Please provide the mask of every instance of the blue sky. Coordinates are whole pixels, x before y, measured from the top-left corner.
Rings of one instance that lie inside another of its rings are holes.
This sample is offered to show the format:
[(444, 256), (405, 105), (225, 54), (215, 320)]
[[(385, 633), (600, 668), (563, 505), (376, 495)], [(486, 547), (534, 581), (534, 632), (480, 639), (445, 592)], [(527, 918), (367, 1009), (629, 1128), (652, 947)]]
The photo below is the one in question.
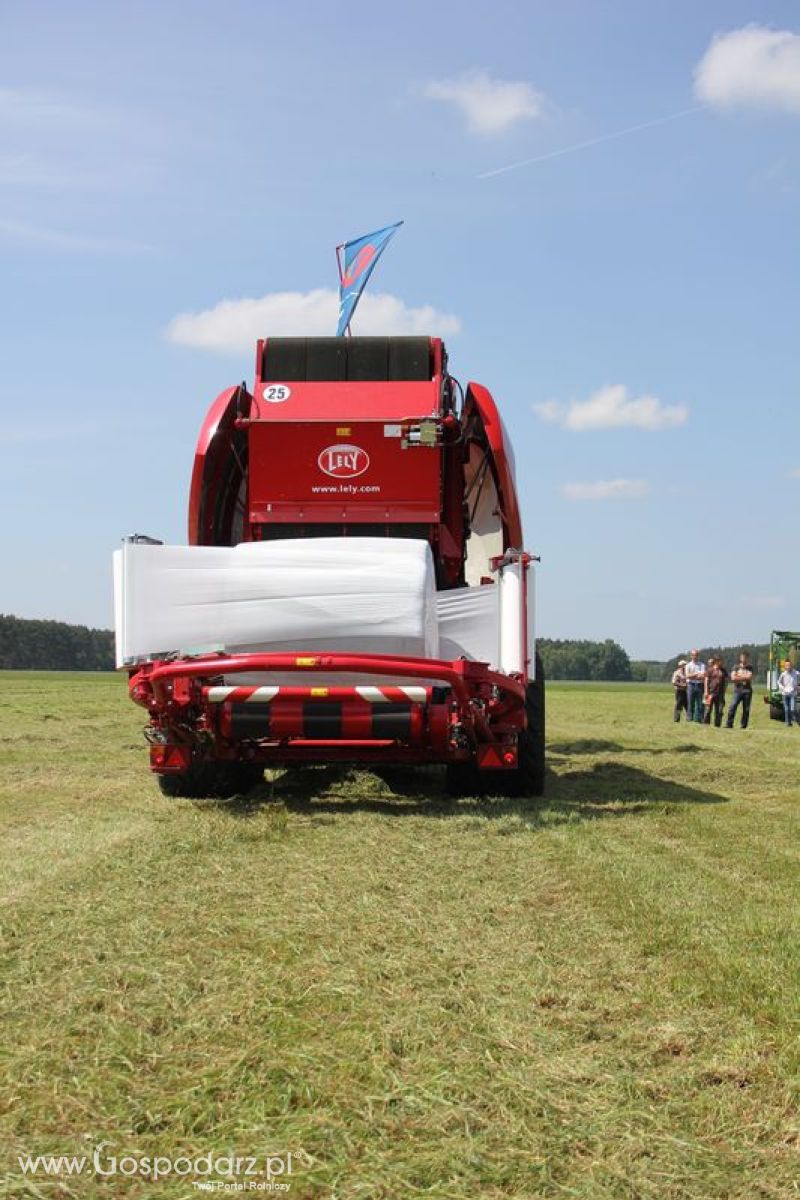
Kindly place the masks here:
[[(0, 9), (0, 403), (1, 611), (110, 625), (110, 554), (122, 534), (136, 530), (182, 541), (194, 441), (207, 405), (224, 386), (252, 377), (254, 333), (328, 331), (337, 242), (403, 218), (405, 225), (378, 266), (353, 331), (446, 331), (452, 370), (491, 387), (513, 436), (528, 548), (540, 553), (539, 630), (546, 637), (615, 637), (635, 656), (665, 657), (691, 644), (765, 639), (773, 626), (800, 628), (800, 453), (797, 362), (800, 168), (800, 15), (791, 3), (409, 3), (403, 7), (332, 3), (54, 4), (6, 0)], [(675, 115), (671, 120), (605, 141), (607, 135)]]

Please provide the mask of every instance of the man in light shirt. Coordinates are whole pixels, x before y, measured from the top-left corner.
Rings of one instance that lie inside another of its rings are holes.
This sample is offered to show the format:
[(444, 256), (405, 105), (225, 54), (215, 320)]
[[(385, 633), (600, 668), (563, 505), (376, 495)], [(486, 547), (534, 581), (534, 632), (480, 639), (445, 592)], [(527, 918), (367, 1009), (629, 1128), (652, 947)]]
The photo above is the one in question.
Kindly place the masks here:
[(686, 663), (686, 659), (679, 659), (677, 667), (672, 676), (672, 684), (675, 693), (674, 722), (678, 723), (682, 712), (686, 712), (688, 718), (687, 683), (685, 672)]
[(699, 659), (699, 652), (696, 648), (690, 651), (690, 659), (686, 665), (685, 670), (687, 685), (688, 707), (688, 720), (702, 724), (704, 719), (703, 702), (706, 671), (705, 663)]
[(784, 669), (778, 678), (777, 685), (783, 701), (785, 722), (790, 728), (794, 720), (799, 725), (796, 710), (796, 702), (798, 691), (798, 682), (800, 678), (797, 671), (792, 665), (791, 660), (786, 660), (783, 665)]

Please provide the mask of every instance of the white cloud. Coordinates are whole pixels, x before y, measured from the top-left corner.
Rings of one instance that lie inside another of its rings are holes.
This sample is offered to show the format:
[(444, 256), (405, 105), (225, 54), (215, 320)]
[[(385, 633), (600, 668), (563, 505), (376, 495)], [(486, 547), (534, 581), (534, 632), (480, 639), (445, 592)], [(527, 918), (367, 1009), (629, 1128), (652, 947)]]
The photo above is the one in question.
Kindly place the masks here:
[(788, 30), (776, 30), (754, 24), (723, 34), (716, 35), (695, 69), (695, 94), (701, 100), (718, 109), (745, 107), (769, 108), (800, 113), (800, 35)]
[(561, 423), (564, 413), (564, 405), (557, 401), (553, 400), (549, 400), (533, 405), (534, 412), (542, 419), (550, 423)]
[[(306, 292), (274, 292), (262, 297), (220, 301), (215, 307), (203, 311), (178, 315), (167, 325), (166, 336), (172, 342), (225, 353), (251, 350), (257, 338), (267, 336), (332, 336), (336, 330), (339, 306), (338, 293), (332, 289), (319, 288)], [(450, 335), (458, 333), (461, 327), (459, 319), (452, 314), (441, 312), (432, 306), (409, 307), (400, 299), (390, 294), (364, 293), (354, 317), (354, 332), (363, 335), (392, 335), (413, 334)]]
[(789, 472), (789, 477), (792, 478), (800, 479), (800, 468), (795, 468)]
[(426, 98), (453, 103), (465, 118), (470, 132), (486, 135), (504, 132), (518, 121), (539, 118), (544, 114), (545, 96), (525, 81), (509, 81), (493, 79), (486, 70), (471, 70), (452, 77), (430, 82), (422, 89)]
[(552, 400), (534, 405), (534, 412), (544, 421), (557, 424), (573, 433), (615, 428), (634, 428), (653, 432), (678, 426), (686, 421), (689, 411), (687, 405), (665, 405), (656, 397), (647, 395), (636, 398), (630, 396), (627, 387), (617, 384), (604, 387), (595, 392), (585, 401), (573, 401), (567, 404)]
[(625, 479), (616, 479), (580, 482), (571, 482), (563, 484), (561, 488), (562, 493), (567, 499), (575, 501), (593, 501), (613, 499), (630, 499), (641, 498), (649, 493), (649, 485), (645, 480)]

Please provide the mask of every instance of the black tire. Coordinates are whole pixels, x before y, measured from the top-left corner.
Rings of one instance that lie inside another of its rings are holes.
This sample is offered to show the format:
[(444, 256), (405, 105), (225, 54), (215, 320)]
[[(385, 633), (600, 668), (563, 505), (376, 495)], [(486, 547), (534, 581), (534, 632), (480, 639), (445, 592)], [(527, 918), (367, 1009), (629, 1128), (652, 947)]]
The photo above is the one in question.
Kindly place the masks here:
[(537, 653), (536, 658), (536, 679), (529, 684), (526, 702), (528, 717), (528, 731), (526, 778), (526, 795), (537, 796), (543, 795), (545, 786), (545, 761), (546, 757), (545, 744), (546, 721), (545, 698), (545, 682), (542, 661)]
[(158, 776), (159, 787), (163, 795), (172, 798), (186, 798), (191, 799), (214, 798), (222, 799), (249, 792), (263, 779), (263, 767), (256, 764), (244, 763), (196, 763), (186, 772), (178, 774), (163, 774)]
[(536, 678), (528, 684), (526, 695), (527, 727), (518, 738), (518, 767), (512, 772), (504, 772), (502, 794), (514, 797), (538, 797), (544, 793), (545, 779), (545, 692), (543, 667), (538, 653), (536, 659)]
[(771, 720), (785, 722), (785, 715), (782, 703), (781, 705), (777, 704), (771, 701), (769, 705), (769, 715)]
[(449, 763), (446, 766), (445, 781), (445, 790), (448, 795), (454, 798), (472, 797), (481, 795), (485, 789), (485, 785), (481, 778), (482, 773), (478, 769), (473, 760), (461, 762)]

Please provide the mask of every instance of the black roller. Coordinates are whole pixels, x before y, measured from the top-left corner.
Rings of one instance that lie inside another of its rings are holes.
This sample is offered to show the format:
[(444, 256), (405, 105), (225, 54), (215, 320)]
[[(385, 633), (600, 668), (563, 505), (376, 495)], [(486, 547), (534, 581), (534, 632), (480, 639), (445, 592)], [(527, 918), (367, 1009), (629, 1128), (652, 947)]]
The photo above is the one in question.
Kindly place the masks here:
[(350, 338), (348, 344), (348, 379), (354, 381), (384, 381), (388, 379), (389, 339), (383, 338)]
[(432, 372), (430, 340), (426, 337), (278, 338), (267, 339), (263, 357), (261, 376), (263, 382), (342, 381), (423, 381), (431, 379)]
[(267, 341), (262, 362), (262, 380), (279, 383), (305, 381), (307, 373), (307, 338), (271, 338)]
[(313, 700), (303, 704), (303, 737), (310, 739), (336, 739), (342, 737), (341, 701), (319, 701)]
[(430, 340), (426, 337), (397, 337), (389, 340), (389, 365), (388, 378), (393, 381), (427, 381), (432, 377)]
[(372, 705), (372, 736), (377, 739), (409, 739), (411, 732), (411, 704), (402, 702), (388, 702)]
[(270, 721), (270, 704), (265, 702), (233, 703), (231, 710), (231, 735), (236, 740), (261, 739), (269, 737)]
[(347, 377), (347, 338), (309, 338), (307, 344), (306, 377), (307, 381), (344, 381)]

